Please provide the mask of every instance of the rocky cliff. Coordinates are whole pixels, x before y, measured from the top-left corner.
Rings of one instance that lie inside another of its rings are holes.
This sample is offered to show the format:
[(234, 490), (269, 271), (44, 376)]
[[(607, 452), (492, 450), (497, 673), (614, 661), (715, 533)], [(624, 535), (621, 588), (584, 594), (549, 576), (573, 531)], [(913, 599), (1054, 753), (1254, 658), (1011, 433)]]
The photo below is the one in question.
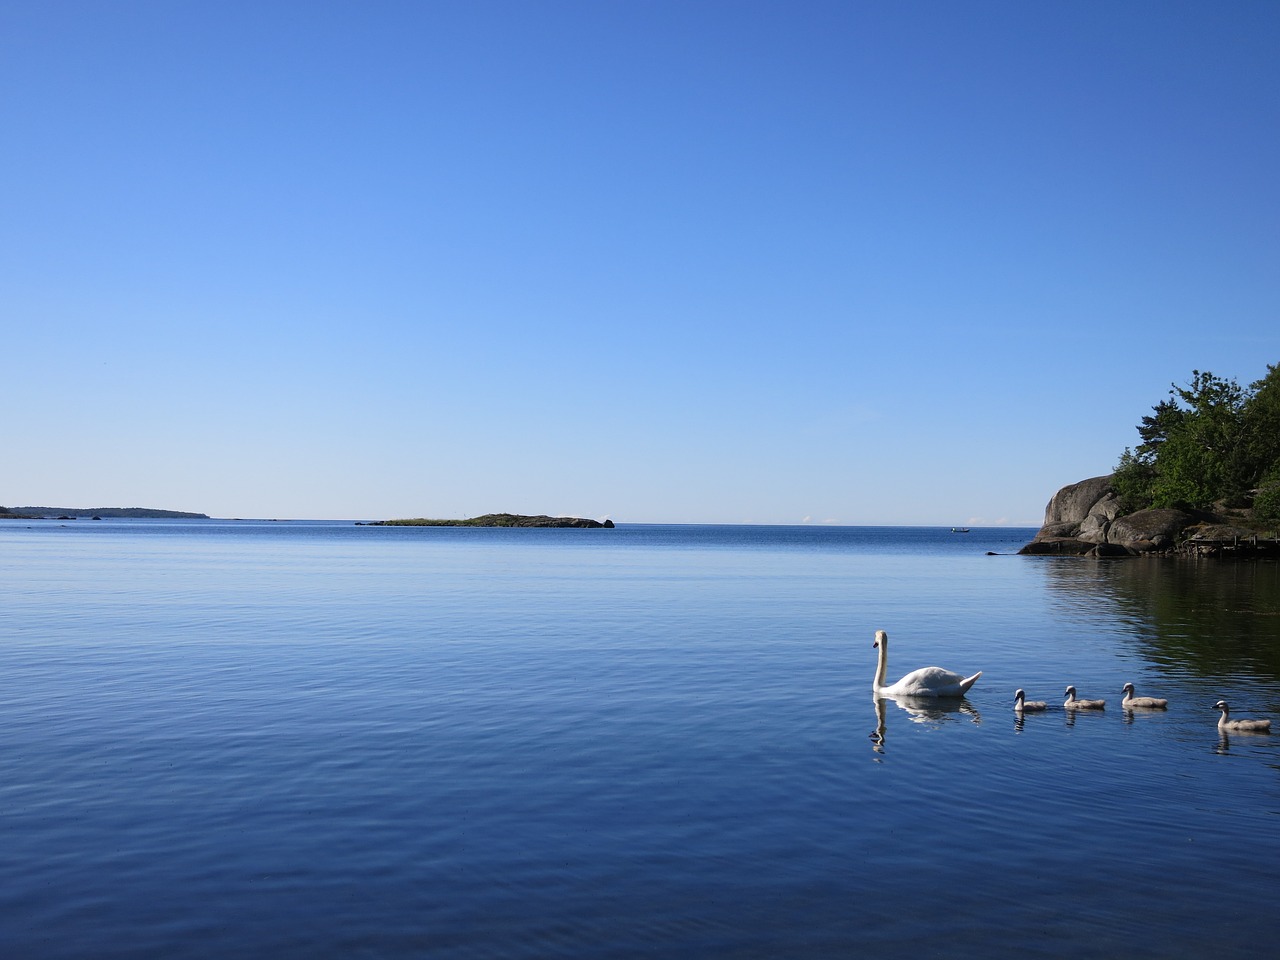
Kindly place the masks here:
[(1053, 496), (1047, 506), (1043, 525), (1033, 541), (1022, 548), (1019, 553), (1102, 556), (1126, 556), (1182, 550), (1202, 554), (1227, 550), (1240, 551), (1242, 541), (1256, 551), (1261, 549), (1256, 531), (1232, 524), (1229, 518), (1207, 513), (1192, 513), (1171, 509), (1150, 509), (1124, 514), (1109, 474), (1065, 486)]

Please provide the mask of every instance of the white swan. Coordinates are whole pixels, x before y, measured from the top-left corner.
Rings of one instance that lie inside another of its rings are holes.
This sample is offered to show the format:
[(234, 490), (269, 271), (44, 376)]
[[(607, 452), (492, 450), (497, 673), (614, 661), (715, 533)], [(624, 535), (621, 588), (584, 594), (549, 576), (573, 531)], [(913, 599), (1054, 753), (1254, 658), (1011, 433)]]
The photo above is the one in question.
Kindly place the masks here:
[(963, 697), (981, 675), (981, 671), (967, 678), (957, 673), (934, 666), (918, 669), (908, 674), (889, 687), (884, 684), (887, 665), (887, 633), (883, 630), (877, 630), (873, 644), (878, 650), (878, 664), (873, 683), (873, 689), (879, 695), (893, 697)]
[(1019, 713), (1028, 712), (1042, 712), (1047, 710), (1047, 704), (1042, 701), (1025, 701), (1025, 691), (1019, 688), (1015, 693), (1015, 699), (1014, 710)]
[(1073, 686), (1068, 686), (1064, 693), (1066, 699), (1064, 703), (1064, 708), (1073, 709), (1101, 710), (1105, 708), (1105, 700), (1079, 699), (1076, 698), (1076, 688)]
[(1221, 716), (1217, 725), (1220, 732), (1236, 732), (1269, 733), (1271, 724), (1270, 719), (1247, 719), (1229, 720), (1229, 706), (1226, 701), (1220, 700), (1215, 704), (1215, 708), (1221, 710)]
[(1145, 697), (1135, 697), (1135, 687), (1131, 682), (1127, 682), (1122, 689), (1123, 694), (1122, 707), (1129, 709), (1135, 708), (1164, 709), (1168, 707), (1168, 700), (1163, 698)]

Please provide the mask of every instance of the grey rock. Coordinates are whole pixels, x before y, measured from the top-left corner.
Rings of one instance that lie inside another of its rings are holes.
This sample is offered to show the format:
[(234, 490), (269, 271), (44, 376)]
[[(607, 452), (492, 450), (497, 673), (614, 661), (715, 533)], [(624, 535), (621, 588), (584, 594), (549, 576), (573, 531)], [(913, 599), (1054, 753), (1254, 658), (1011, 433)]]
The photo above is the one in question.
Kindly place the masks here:
[(1089, 551), (1087, 555), (1097, 557), (1126, 557), (1132, 555), (1132, 551), (1124, 545), (1113, 543), (1098, 543)]
[(1025, 555), (1130, 556), (1160, 552), (1175, 552), (1197, 556), (1275, 556), (1280, 550), (1280, 542), (1259, 537), (1256, 531), (1233, 525), (1231, 516), (1163, 508), (1143, 510), (1122, 515), (1119, 498), (1111, 486), (1111, 476), (1091, 478), (1062, 488), (1050, 500), (1046, 510), (1044, 523), (1033, 541), (1018, 552)]
[(1063, 487), (1052, 497), (1047, 506), (1044, 521), (1045, 525), (1060, 523), (1082, 523), (1108, 495), (1114, 500), (1114, 493), (1111, 487), (1111, 475), (1107, 475), (1088, 479)]
[(1038, 537), (1034, 540), (1020, 549), (1019, 553), (1025, 555), (1082, 556), (1087, 554), (1097, 546), (1092, 543), (1072, 537), (1054, 537), (1042, 538)]
[(1149, 509), (1136, 512), (1116, 519), (1111, 525), (1108, 535), (1108, 542), (1126, 544), (1141, 541), (1165, 542), (1169, 543), (1177, 541), (1185, 529), (1195, 524), (1196, 520), (1193, 516), (1182, 511), (1171, 509)]
[(1122, 516), (1120, 502), (1108, 476), (1090, 478), (1064, 487), (1053, 496), (1046, 508), (1044, 524), (1033, 541), (1020, 551), (1025, 554), (1041, 554), (1107, 556), (1123, 556), (1168, 549), (1185, 536), (1185, 531), (1197, 522), (1196, 518), (1182, 511), (1165, 509), (1146, 510)]
[(1080, 521), (1060, 521), (1052, 523), (1046, 523), (1037, 533), (1036, 540), (1042, 540), (1068, 538), (1074, 538), (1081, 526)]

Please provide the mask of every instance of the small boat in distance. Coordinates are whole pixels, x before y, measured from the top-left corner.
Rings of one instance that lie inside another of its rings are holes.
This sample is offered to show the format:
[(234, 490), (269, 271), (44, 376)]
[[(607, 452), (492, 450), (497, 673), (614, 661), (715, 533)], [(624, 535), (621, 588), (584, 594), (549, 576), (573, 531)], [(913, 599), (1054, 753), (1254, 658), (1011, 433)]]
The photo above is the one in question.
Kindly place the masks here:
[(951, 530), (952, 533), (961, 533), (966, 534), (970, 532), (970, 528), (966, 527), (952, 527)]

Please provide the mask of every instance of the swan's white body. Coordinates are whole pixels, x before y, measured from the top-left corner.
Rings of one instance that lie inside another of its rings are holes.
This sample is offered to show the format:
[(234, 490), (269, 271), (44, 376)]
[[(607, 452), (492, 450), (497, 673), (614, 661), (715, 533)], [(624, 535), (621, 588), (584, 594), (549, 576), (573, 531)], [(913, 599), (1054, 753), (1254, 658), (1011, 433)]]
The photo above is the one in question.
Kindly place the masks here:
[(1221, 710), (1221, 716), (1218, 722), (1219, 731), (1228, 732), (1269, 733), (1271, 724), (1270, 719), (1243, 719), (1233, 720), (1229, 719), (1229, 707), (1226, 701), (1219, 701), (1215, 704), (1215, 708)]
[(1131, 682), (1125, 684), (1123, 688), (1124, 697), (1122, 701), (1122, 707), (1129, 709), (1137, 708), (1158, 709), (1165, 709), (1168, 705), (1167, 698), (1139, 697), (1135, 696), (1135, 687)]
[(963, 697), (981, 675), (981, 671), (967, 678), (958, 673), (934, 666), (922, 668), (911, 672), (892, 685), (884, 684), (887, 667), (887, 632), (878, 629), (873, 644), (878, 650), (878, 664), (872, 687), (877, 695), (893, 697)]
[(1065, 691), (1065, 697), (1064, 708), (1071, 709), (1100, 710), (1105, 708), (1105, 700), (1081, 699), (1076, 699), (1076, 688), (1073, 686), (1068, 686)]
[(1019, 713), (1026, 712), (1042, 712), (1047, 710), (1047, 704), (1042, 701), (1025, 701), (1025, 693), (1022, 689), (1018, 689), (1015, 693), (1015, 699), (1014, 710)]

